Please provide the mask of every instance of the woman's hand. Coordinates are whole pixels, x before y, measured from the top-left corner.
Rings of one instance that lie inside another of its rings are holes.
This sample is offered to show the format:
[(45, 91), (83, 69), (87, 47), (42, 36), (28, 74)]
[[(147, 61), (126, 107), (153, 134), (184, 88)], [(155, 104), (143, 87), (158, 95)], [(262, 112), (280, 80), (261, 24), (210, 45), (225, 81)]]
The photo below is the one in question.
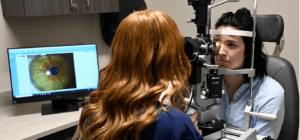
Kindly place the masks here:
[(196, 120), (197, 114), (197, 110), (195, 113), (194, 111), (194, 115), (193, 113), (190, 117), (196, 128), (201, 135), (202, 135), (202, 132), (197, 125), (198, 123), (197, 118)]

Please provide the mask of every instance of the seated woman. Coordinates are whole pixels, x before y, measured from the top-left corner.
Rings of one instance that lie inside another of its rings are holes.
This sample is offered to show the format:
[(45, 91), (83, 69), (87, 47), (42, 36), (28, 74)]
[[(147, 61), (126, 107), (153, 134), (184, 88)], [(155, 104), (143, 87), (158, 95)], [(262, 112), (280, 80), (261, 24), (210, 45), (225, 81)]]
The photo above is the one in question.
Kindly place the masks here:
[[(72, 139), (99, 140), (140, 139), (141, 140), (164, 140), (168, 139), (175, 140), (203, 140), (199, 130), (195, 126), (195, 115), (191, 118), (177, 110), (177, 105), (174, 100), (175, 96), (184, 104), (184, 98), (181, 93), (187, 91), (186, 85), (191, 72), (191, 66), (187, 57), (184, 51), (184, 41), (175, 22), (167, 15), (160, 11), (152, 11), (146, 10), (132, 13), (121, 22), (118, 28), (111, 47), (111, 60), (109, 64), (100, 71), (99, 84), (97, 90), (90, 95), (89, 104), (84, 107), (81, 114), (77, 132)], [(170, 104), (167, 108), (162, 104)]]
[[(267, 66), (267, 57), (262, 50), (262, 41), (260, 41), (259, 34), (256, 34), (255, 43), (255, 51), (254, 62), (255, 76), (253, 79), (252, 90), (253, 88), (252, 97), (253, 103), (251, 112), (274, 114), (278, 115), (276, 121), (270, 121), (259, 117), (251, 116), (250, 119), (249, 127), (257, 130), (258, 135), (266, 136), (270, 136), (277, 139), (284, 119), (284, 91), (279, 83), (267, 75), (266, 64)], [(249, 98), (249, 92), (250, 88), (248, 75), (224, 75), (223, 89), (226, 93), (222, 96), (221, 105), (221, 119), (226, 121), (227, 125), (229, 125), (241, 128), (243, 126), (244, 118), (244, 113), (247, 101)], [(216, 50), (218, 54), (215, 58), (216, 62), (220, 68), (226, 68), (232, 70), (246, 68), (250, 68), (252, 44), (252, 37), (229, 35), (215, 35), (214, 42), (217, 47)], [(215, 25), (215, 29), (220, 30), (237, 30), (252, 31), (253, 27), (253, 19), (251, 16), (250, 11), (244, 8), (238, 10), (235, 14), (231, 12), (224, 13), (218, 20)]]

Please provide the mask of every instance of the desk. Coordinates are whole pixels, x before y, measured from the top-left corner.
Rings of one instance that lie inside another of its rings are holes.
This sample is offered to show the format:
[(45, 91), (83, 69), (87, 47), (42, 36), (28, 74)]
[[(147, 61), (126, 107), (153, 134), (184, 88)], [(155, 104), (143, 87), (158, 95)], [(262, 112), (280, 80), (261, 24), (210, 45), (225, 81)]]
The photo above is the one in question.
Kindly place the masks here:
[(46, 101), (29, 103), (17, 104), (14, 105), (12, 102), (12, 96), (11, 91), (6, 91), (4, 92), (0, 92), (0, 135), (1, 139), (10, 140), (31, 140), (43, 137), (50, 134), (69, 128), (78, 124), (80, 116), (82, 109), (81, 105), (79, 105), (79, 111), (47, 115), (41, 115), (41, 110), (42, 104), (50, 104), (52, 101)]

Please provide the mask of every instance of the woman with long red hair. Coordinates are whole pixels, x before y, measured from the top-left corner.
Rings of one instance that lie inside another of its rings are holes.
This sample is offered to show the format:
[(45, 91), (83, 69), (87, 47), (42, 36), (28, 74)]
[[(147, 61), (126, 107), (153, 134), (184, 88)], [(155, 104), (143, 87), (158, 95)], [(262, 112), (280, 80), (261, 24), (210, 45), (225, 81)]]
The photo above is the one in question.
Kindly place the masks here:
[[(187, 57), (184, 51), (184, 41), (174, 20), (164, 13), (160, 11), (155, 11), (145, 10), (132, 13), (121, 22), (118, 28), (111, 47), (111, 59), (109, 64), (104, 68), (100, 72), (98, 88), (90, 95), (89, 104), (84, 107), (81, 114), (77, 132), (72, 139), (81, 138), (88, 140), (98, 140), (145, 139), (154, 140), (163, 139), (182, 140), (186, 139), (201, 140), (203, 139), (193, 122), (188, 116), (178, 110), (178, 104), (185, 103), (183, 94), (188, 93), (187, 82), (191, 72), (191, 66)], [(174, 98), (177, 100), (175, 104)]]

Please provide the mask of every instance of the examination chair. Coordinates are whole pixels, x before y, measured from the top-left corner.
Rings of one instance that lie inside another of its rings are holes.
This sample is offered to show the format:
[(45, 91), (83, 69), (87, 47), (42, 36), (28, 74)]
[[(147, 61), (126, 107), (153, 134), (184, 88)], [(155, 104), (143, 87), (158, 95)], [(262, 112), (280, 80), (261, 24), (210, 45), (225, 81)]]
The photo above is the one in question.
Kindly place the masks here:
[[(273, 56), (269, 55), (268, 57), (267, 70), (268, 75), (280, 83), (284, 90), (284, 96), (285, 112), (283, 124), (278, 138), (277, 140), (297, 140), (298, 135), (299, 119), (299, 94), (295, 71), (293, 67), (290, 62), (283, 58), (277, 56)], [(283, 18), (279, 15), (257, 15), (257, 26), (258, 32), (262, 41), (267, 42), (279, 42), (283, 34), (284, 26)]]

